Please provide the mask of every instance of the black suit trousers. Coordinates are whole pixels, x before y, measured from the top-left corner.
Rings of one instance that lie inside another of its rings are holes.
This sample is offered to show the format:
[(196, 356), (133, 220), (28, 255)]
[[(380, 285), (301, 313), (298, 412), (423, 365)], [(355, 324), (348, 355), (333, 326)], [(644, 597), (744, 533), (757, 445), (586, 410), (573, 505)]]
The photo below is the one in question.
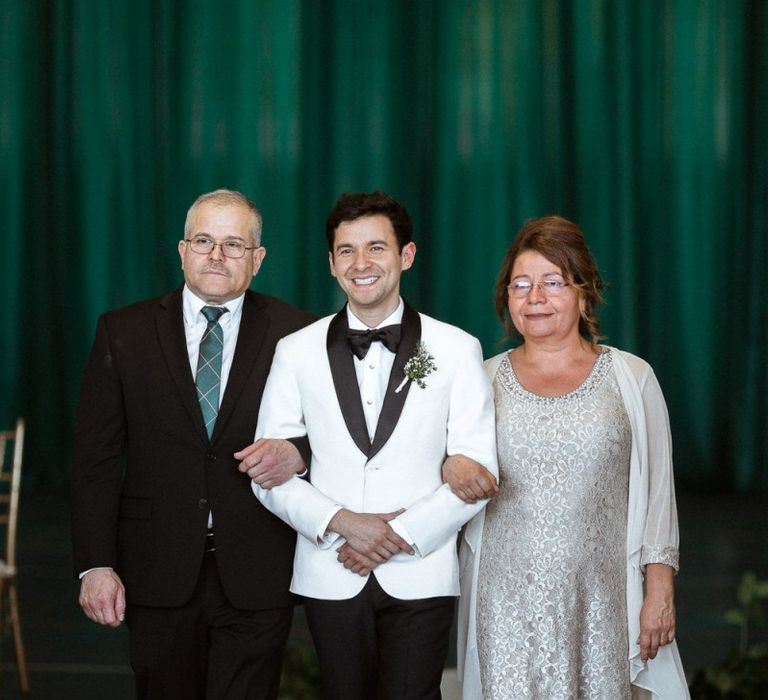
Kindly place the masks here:
[(351, 600), (333, 600), (303, 599), (307, 618), (317, 651), (326, 700), (439, 700), (442, 674), (448, 650), (450, 630), (454, 615), (455, 597), (444, 597), (410, 600), (398, 599), (386, 594), (372, 573), (363, 590)]
[(209, 551), (205, 556), (196, 588), (191, 599), (184, 606), (168, 608), (127, 605), (126, 620), (129, 632), (130, 661), (135, 674), (138, 699), (143, 700), (274, 700), (278, 694), (283, 654), (291, 626), (292, 607), (253, 611), (240, 610), (230, 605), (221, 586), (214, 553)]

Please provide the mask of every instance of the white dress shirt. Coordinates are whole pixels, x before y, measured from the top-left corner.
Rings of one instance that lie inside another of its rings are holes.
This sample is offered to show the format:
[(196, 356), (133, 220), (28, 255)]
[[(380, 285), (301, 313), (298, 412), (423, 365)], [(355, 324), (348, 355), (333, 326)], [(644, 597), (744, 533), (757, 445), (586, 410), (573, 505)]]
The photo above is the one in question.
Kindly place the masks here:
[[(353, 359), (369, 437), (371, 441), (373, 440), (395, 357), (395, 353), (387, 349), (381, 341), (374, 341), (371, 345), (366, 355), (362, 360), (353, 354)], [(401, 323), (404, 310), (404, 304), (401, 298), (395, 311), (374, 328), (380, 328)], [(356, 330), (375, 330), (368, 327), (353, 314), (348, 305), (347, 310), (348, 328)]]
[[(355, 370), (361, 397), (369, 440), (373, 441), (395, 357), (395, 352), (389, 351), (381, 341), (373, 341), (366, 355), (362, 360), (353, 354)], [(372, 330), (390, 325), (401, 324), (404, 311), (404, 303), (401, 297), (397, 309), (374, 328), (370, 328), (357, 318), (347, 305), (348, 328), (356, 330)], [(412, 546), (414, 542), (404, 525), (396, 521), (391, 521), (390, 525), (395, 532)], [(332, 541), (338, 536), (327, 532), (323, 540)], [(338, 507), (330, 515), (327, 522), (342, 508)]]

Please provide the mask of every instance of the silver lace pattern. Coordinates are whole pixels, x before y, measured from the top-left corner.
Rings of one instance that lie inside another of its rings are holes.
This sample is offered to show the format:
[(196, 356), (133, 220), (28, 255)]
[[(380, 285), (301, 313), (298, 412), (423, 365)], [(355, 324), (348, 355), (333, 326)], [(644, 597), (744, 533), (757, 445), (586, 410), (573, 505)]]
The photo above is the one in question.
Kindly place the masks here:
[(598, 357), (590, 374), (577, 389), (561, 397), (542, 397), (528, 392), (519, 384), (507, 356), (502, 362), (494, 380), (501, 493), (487, 505), (478, 581), (477, 632), (484, 700), (544, 700), (593, 699), (618, 700), (630, 697), (626, 616), (625, 567), (626, 526), (631, 430), (613, 369), (611, 352), (607, 350)]

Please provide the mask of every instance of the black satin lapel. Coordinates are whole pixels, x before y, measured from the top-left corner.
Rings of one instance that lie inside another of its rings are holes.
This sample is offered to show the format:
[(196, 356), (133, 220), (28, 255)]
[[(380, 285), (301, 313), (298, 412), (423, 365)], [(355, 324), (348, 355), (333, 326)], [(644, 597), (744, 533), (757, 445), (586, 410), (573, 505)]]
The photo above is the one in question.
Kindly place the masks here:
[(413, 308), (405, 304), (402, 322), (401, 339), (391, 372), (376, 430), (369, 454), (369, 460), (381, 449), (391, 435), (401, 415), (406, 398), (413, 382), (407, 382), (399, 392), (395, 391), (405, 378), (404, 367), (410, 357), (414, 355), (417, 344), (421, 337), (421, 324), (419, 315)]
[(208, 438), (198, 401), (196, 389), (191, 370), (183, 322), (182, 299), (181, 291), (177, 290), (163, 298), (156, 314), (156, 326), (159, 342), (168, 371), (175, 383), (182, 402), (199, 437), (207, 444)]
[(353, 361), (353, 357), (346, 339), (347, 322), (346, 307), (330, 321), (327, 336), (327, 350), (332, 377), (339, 406), (349, 432), (358, 448), (367, 456), (371, 446), (367, 430), (361, 398)]
[(248, 379), (259, 360), (259, 353), (265, 339), (269, 324), (269, 318), (257, 300), (246, 292), (243, 304), (242, 313), (232, 364), (211, 439), (212, 444), (224, 428), (234, 409), (240, 396), (247, 385)]

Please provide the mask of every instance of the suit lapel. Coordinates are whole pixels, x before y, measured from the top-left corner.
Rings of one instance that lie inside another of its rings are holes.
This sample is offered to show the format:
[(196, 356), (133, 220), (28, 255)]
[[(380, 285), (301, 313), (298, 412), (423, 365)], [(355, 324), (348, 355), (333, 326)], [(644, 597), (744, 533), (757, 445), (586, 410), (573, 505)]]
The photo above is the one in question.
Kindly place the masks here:
[(180, 289), (165, 296), (160, 302), (156, 318), (156, 328), (160, 345), (168, 371), (175, 384), (184, 406), (196, 431), (202, 440), (207, 443), (208, 439), (198, 401), (194, 380), (191, 373), (183, 321), (182, 294)]
[(421, 324), (419, 314), (405, 302), (401, 330), (401, 340), (395, 357), (373, 441), (368, 456), (370, 460), (384, 445), (391, 435), (401, 415), (406, 398), (412, 382), (407, 382), (399, 392), (394, 392), (405, 377), (404, 368), (409, 358), (414, 355), (417, 344), (421, 337)]
[(327, 350), (332, 377), (339, 406), (349, 432), (358, 448), (367, 456), (371, 448), (370, 440), (368, 435), (360, 393), (354, 366), (353, 357), (346, 339), (346, 332), (348, 328), (346, 306), (330, 322), (327, 334)]
[(211, 439), (212, 444), (224, 428), (247, 384), (247, 380), (254, 368), (268, 329), (269, 320), (262, 307), (262, 303), (250, 292), (246, 291), (243, 303), (241, 319), (232, 364)]

